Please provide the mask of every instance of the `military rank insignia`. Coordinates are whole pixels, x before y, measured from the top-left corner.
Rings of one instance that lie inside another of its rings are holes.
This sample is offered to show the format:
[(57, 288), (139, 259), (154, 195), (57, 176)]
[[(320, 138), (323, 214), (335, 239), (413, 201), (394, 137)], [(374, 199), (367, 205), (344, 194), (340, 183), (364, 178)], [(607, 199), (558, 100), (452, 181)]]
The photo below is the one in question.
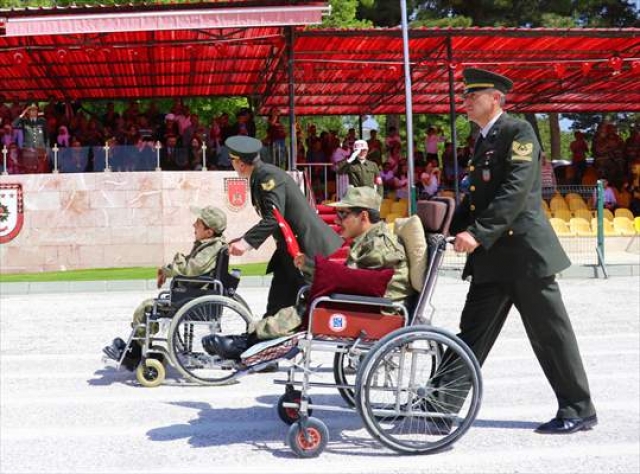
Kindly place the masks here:
[(274, 189), (275, 187), (275, 181), (273, 178), (263, 183), (261, 183), (261, 186), (264, 191), (270, 191)]
[(521, 143), (517, 141), (513, 141), (512, 150), (514, 154), (512, 157), (512, 161), (532, 161), (533, 146), (533, 142), (525, 142)]

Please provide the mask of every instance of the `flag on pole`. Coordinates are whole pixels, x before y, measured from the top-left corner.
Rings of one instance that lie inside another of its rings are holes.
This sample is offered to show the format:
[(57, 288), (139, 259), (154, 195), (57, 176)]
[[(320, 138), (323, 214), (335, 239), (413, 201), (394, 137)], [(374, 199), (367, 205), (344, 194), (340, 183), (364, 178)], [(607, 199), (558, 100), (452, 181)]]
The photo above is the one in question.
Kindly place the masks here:
[(291, 228), (283, 216), (275, 206), (273, 206), (273, 214), (277, 221), (286, 243), (288, 253), (294, 258), (298, 256), (301, 252), (298, 242)]

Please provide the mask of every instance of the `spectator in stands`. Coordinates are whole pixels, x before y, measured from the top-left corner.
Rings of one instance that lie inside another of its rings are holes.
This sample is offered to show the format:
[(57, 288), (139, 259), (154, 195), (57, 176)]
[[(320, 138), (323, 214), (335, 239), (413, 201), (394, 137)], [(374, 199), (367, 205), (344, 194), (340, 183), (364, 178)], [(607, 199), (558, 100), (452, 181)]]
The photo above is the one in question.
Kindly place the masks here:
[(343, 143), (346, 142), (350, 151), (353, 152), (354, 150), (354, 145), (357, 139), (356, 134), (356, 132), (354, 128), (349, 128), (346, 136), (343, 142)]
[(402, 144), (402, 140), (396, 127), (393, 126), (388, 129), (388, 133), (385, 141), (386, 151), (389, 152), (397, 145), (401, 148)]
[(281, 116), (280, 112), (277, 108), (273, 108), (270, 113), (270, 116), (268, 122), (267, 135), (273, 151), (277, 157), (274, 161), (274, 163), (279, 163), (283, 162), (283, 157), (286, 157), (286, 149), (285, 140), (287, 135), (284, 126), (281, 122), (280, 117)]
[(397, 142), (393, 142), (390, 149), (388, 150), (388, 154), (386, 162), (391, 163), (392, 168), (395, 174), (397, 172), (400, 162), (403, 158), (401, 154), (401, 144)]
[(388, 161), (383, 164), (383, 169), (381, 173), (381, 178), (384, 188), (385, 196), (391, 191), (395, 191), (395, 174), (392, 163), (388, 162)]
[(631, 129), (630, 134), (625, 143), (625, 153), (628, 167), (635, 163), (640, 163), (640, 128), (636, 127)]
[(574, 131), (574, 139), (570, 144), (570, 149), (572, 157), (572, 166), (574, 173), (574, 179), (573, 184), (578, 185), (582, 184), (582, 179), (587, 166), (586, 158), (589, 151), (588, 143), (585, 139), (584, 134), (580, 131)]
[(370, 130), (370, 138), (367, 142), (369, 149), (368, 159), (374, 162), (381, 168), (382, 166), (382, 153), (383, 153), (381, 141), (377, 137), (377, 130)]
[(456, 178), (453, 151), (453, 143), (446, 141), (442, 155), (443, 175), (442, 184), (445, 186), (452, 186)]
[(193, 170), (202, 170), (204, 161), (205, 153), (202, 148), (202, 142), (198, 135), (196, 135), (191, 139), (190, 144), (188, 150), (189, 168)]
[[(607, 179), (603, 177), (602, 179), (603, 189), (603, 202), (604, 208), (614, 212), (618, 206), (614, 190), (613, 188)], [(593, 199), (594, 199), (593, 206), (594, 208), (597, 206), (596, 195), (594, 191)]]
[(116, 128), (116, 122), (120, 115), (115, 111), (115, 107), (114, 103), (110, 101), (106, 105), (106, 111), (101, 120), (103, 125), (113, 130)]
[(541, 191), (543, 199), (549, 200), (555, 193), (557, 188), (557, 184), (554, 169), (552, 164), (547, 158), (546, 152), (542, 151), (541, 154)]
[(0, 141), (3, 146), (7, 146), (7, 147), (14, 143), (15, 143), (13, 133), (13, 128), (10, 123), (3, 125), (1, 132), (0, 131), (1, 136)]
[(426, 158), (427, 162), (434, 159), (438, 160), (439, 157), (438, 148), (439, 143), (445, 142), (445, 137), (443, 136), (442, 131), (439, 127), (430, 126), (427, 130), (424, 142)]
[(394, 187), (396, 191), (395, 198), (402, 199), (407, 199), (409, 195), (408, 188), (409, 179), (408, 178), (408, 164), (405, 160), (400, 164), (398, 172), (394, 178)]
[(60, 148), (70, 147), (71, 143), (71, 136), (68, 130), (68, 127), (62, 124), (58, 129), (56, 140), (57, 146)]
[(432, 160), (427, 163), (425, 171), (420, 176), (420, 180), (417, 191), (419, 199), (430, 199), (437, 194), (440, 183), (440, 169), (435, 165), (436, 161)]
[(184, 170), (188, 168), (189, 161), (185, 150), (178, 146), (178, 140), (176, 135), (169, 135), (166, 140), (166, 145), (161, 151), (161, 165), (163, 170)]

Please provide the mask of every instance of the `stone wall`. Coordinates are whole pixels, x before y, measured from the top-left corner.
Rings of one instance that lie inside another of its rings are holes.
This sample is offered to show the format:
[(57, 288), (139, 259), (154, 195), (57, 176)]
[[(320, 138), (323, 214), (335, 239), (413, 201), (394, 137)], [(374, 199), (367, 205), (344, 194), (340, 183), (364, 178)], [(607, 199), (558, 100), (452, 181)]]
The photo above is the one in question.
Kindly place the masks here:
[[(0, 245), (0, 272), (5, 273), (67, 270), (71, 269), (158, 266), (171, 260), (176, 251), (187, 253), (192, 246), (194, 217), (189, 210), (190, 205), (202, 206), (212, 204), (224, 209), (228, 218), (227, 239), (238, 237), (259, 220), (251, 204), (248, 187), (241, 197), (245, 205), (231, 206), (225, 188), (225, 182), (238, 176), (233, 172), (163, 172), (120, 173), (116, 172), (71, 174), (17, 175), (0, 176), (0, 183), (18, 183), (22, 185), (24, 204), (24, 223), (20, 232), (13, 240)], [(269, 239), (260, 249), (232, 259), (232, 263), (266, 262), (274, 249), (273, 239)]]

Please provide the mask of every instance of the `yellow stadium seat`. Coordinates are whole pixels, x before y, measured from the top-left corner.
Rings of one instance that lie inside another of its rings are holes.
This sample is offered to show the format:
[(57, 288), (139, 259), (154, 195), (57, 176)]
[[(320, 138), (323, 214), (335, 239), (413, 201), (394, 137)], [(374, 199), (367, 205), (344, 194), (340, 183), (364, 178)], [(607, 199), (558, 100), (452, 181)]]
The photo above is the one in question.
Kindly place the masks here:
[[(618, 235), (614, 229), (613, 220), (603, 219), (603, 231), (605, 236), (614, 236)], [(598, 225), (597, 219), (598, 218), (594, 217), (591, 222), (591, 226), (593, 230), (597, 233)]]
[(541, 204), (542, 208), (546, 211), (550, 211), (548, 203), (543, 199), (542, 198)]
[(583, 218), (575, 217), (570, 220), (569, 225), (570, 231), (578, 236), (597, 236), (596, 231), (592, 230), (590, 226), (589, 221)]
[(572, 233), (567, 222), (561, 219), (555, 218), (551, 218), (550, 221), (551, 225), (555, 232), (559, 236), (573, 236), (576, 235)]
[(569, 193), (567, 193), (564, 197), (568, 204), (570, 200), (575, 199), (581, 199), (582, 201), (582, 197), (580, 194), (571, 192)]
[(565, 200), (560, 196), (561, 197), (554, 196), (550, 201), (549, 206), (551, 211), (554, 212), (558, 209), (569, 209), (567, 204)]
[(630, 210), (626, 208), (621, 207), (616, 209), (615, 208), (615, 212), (614, 217), (626, 217), (631, 221), (635, 220), (633, 214)]
[(397, 201), (399, 202), (394, 202), (391, 206), (390, 212), (395, 213), (402, 217), (406, 216), (408, 212), (408, 202), (404, 201)]
[(614, 215), (610, 210), (605, 208), (604, 210), (603, 208), (603, 216), (605, 220), (613, 221)]
[(582, 198), (578, 197), (579, 198), (573, 198), (568, 201), (569, 210), (573, 212), (574, 212), (579, 209), (588, 209), (587, 205)]
[(446, 197), (450, 197), (455, 198), (455, 193), (454, 191), (446, 190), (442, 190), (437, 193), (438, 196)]
[(395, 201), (395, 190), (390, 190), (392, 191), (388, 191), (387, 194), (386, 198), (391, 200), (394, 201)]
[(637, 233), (640, 234), (640, 216), (634, 218), (634, 227)]
[(547, 218), (549, 219), (553, 217), (551, 211), (548, 209), (544, 209), (544, 212)]
[(383, 200), (381, 204), (380, 211), (380, 217), (385, 218), (391, 211), (392, 202), (387, 200)]
[(385, 220), (388, 224), (393, 223), (394, 223), (397, 218), (399, 218), (403, 217), (402, 215), (395, 213), (390, 213), (386, 216)]
[(577, 209), (577, 210), (573, 212), (574, 217), (576, 218), (580, 218), (584, 219), (589, 223), (594, 216), (592, 212), (590, 210), (586, 209)]
[(559, 208), (552, 212), (554, 218), (558, 218), (564, 220), (565, 222), (569, 222), (572, 216), (571, 217), (571, 212), (567, 209), (561, 208)]
[(634, 226), (634, 222), (626, 217), (614, 217), (613, 226), (615, 231), (618, 235), (627, 236), (634, 236), (636, 233)]

